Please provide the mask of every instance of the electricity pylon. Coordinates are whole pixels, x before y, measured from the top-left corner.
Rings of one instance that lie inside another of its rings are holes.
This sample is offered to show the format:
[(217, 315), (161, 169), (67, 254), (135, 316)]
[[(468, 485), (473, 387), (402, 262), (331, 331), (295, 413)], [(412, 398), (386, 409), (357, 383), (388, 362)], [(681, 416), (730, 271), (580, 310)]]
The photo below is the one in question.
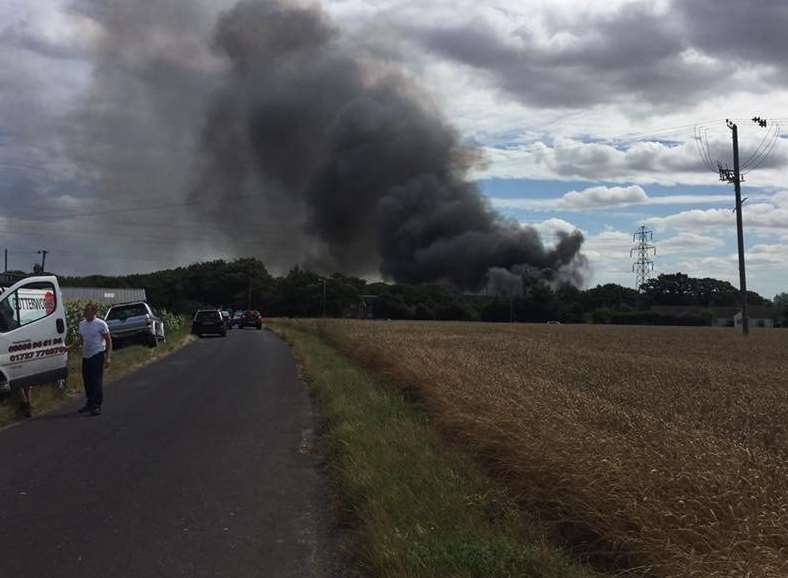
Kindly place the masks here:
[(635, 258), (632, 269), (636, 276), (636, 287), (638, 291), (642, 290), (642, 286), (647, 283), (654, 269), (654, 261), (650, 258), (656, 255), (656, 247), (652, 244), (653, 240), (653, 231), (649, 229), (644, 225), (642, 225), (633, 235), (633, 241), (634, 245), (630, 251), (630, 256)]

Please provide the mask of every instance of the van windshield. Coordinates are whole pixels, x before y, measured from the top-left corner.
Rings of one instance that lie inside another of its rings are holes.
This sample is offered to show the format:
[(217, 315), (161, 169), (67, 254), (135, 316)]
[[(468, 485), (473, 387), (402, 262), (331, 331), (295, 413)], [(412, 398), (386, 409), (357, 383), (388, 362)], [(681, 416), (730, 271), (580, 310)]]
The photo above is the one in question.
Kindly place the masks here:
[(111, 308), (107, 315), (106, 320), (124, 319), (130, 317), (147, 315), (148, 311), (144, 304), (131, 304), (129, 305), (119, 306)]

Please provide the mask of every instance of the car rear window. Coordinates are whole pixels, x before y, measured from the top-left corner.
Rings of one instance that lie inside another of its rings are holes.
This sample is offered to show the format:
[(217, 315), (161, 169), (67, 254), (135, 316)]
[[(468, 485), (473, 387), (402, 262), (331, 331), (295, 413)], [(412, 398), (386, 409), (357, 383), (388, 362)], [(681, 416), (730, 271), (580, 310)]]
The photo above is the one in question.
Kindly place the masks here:
[(201, 311), (203, 312), (198, 312), (196, 316), (196, 320), (201, 321), (210, 321), (215, 320), (221, 318), (221, 314), (217, 311)]
[(112, 320), (137, 316), (142, 316), (148, 314), (148, 311), (144, 304), (131, 304), (129, 305), (117, 306), (111, 308), (106, 317), (107, 320)]

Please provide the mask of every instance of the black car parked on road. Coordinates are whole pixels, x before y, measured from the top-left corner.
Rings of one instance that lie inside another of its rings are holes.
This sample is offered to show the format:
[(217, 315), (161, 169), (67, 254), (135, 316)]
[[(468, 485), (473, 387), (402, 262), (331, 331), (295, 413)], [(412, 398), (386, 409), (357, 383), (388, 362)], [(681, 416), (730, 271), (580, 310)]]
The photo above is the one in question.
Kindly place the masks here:
[(262, 319), (261, 315), (258, 311), (254, 310), (246, 310), (241, 316), (238, 324), (239, 328), (250, 327), (254, 327), (258, 330), (262, 328)]
[(227, 326), (222, 314), (219, 310), (198, 310), (194, 317), (192, 324), (192, 333), (200, 337), (206, 334), (217, 334), (225, 337), (227, 333)]

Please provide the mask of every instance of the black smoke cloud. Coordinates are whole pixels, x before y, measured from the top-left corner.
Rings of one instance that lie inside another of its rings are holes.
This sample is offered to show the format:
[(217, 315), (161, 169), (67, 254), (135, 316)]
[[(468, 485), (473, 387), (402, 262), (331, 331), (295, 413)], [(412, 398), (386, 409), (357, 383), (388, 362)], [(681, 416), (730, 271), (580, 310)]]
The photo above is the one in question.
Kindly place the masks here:
[(202, 131), (199, 167), (189, 199), (214, 221), (230, 228), (246, 215), (259, 198), (286, 225), (302, 259), (317, 268), (359, 274), (376, 273), (401, 282), (448, 282), (465, 289), (480, 289), (492, 269), (517, 270), (522, 266), (575, 280), (583, 263), (580, 232), (560, 237), (555, 248), (546, 248), (535, 230), (505, 218), (492, 210), (476, 185), (468, 181), (468, 172), (479, 159), (431, 104), (429, 98), (390, 63), (384, 63), (342, 35), (319, 8), (275, 1), (242, 2), (221, 16), (214, 37), (215, 50), (230, 62), (225, 81), (210, 105)]

